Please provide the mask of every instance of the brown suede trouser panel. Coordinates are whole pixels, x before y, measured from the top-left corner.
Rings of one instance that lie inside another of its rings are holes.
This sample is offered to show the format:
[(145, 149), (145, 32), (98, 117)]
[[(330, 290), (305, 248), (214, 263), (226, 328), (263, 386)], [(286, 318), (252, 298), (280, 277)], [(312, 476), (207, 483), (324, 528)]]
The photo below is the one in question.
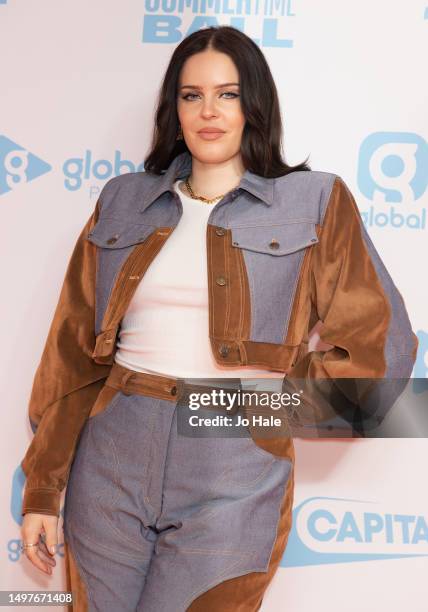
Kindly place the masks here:
[(68, 610), (74, 612), (88, 612), (88, 604), (86, 586), (81, 577), (75, 559), (67, 542), (64, 542), (64, 552), (66, 576), (66, 581), (67, 591), (72, 592), (73, 604), (68, 606)]
[(294, 494), (294, 463), (293, 463), (280, 511), (280, 518), (278, 524), (277, 536), (274, 544), (267, 572), (254, 572), (224, 581), (197, 597), (186, 610), (189, 612), (256, 612), (260, 609), (264, 594), (279, 565), (287, 544), (288, 537), (292, 524), (292, 510)]

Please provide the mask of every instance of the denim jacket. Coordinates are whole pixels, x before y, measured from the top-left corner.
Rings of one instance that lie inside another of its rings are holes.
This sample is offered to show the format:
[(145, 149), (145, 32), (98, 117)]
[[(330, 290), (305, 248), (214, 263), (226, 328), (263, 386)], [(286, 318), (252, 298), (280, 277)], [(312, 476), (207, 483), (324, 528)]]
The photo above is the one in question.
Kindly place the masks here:
[[(238, 185), (213, 206), (206, 226), (209, 306), (209, 337), (214, 358), (222, 366), (252, 365), (285, 373), (287, 377), (312, 378), (408, 378), (411, 374), (418, 344), (402, 297), (368, 235), (351, 192), (339, 175), (320, 171), (293, 172), (278, 178), (265, 178), (246, 170)], [(69, 262), (60, 296), (33, 384), (29, 405), (29, 418), (34, 435), (21, 464), (27, 478), (22, 511), (59, 515), (60, 494), (66, 483), (79, 436), (113, 364), (119, 326), (137, 286), (180, 220), (183, 206), (172, 184), (191, 173), (191, 155), (186, 151), (177, 156), (162, 175), (139, 172), (115, 176), (104, 185), (93, 212), (79, 236)], [(308, 351), (308, 333), (319, 319), (323, 323), (320, 339), (333, 346), (329, 351)]]

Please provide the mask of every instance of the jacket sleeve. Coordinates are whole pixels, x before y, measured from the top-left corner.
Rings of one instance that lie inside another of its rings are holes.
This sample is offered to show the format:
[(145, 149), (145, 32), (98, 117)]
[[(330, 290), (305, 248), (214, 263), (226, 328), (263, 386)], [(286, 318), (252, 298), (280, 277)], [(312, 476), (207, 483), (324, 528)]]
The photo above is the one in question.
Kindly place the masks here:
[(69, 261), (59, 298), (40, 361), (34, 377), (28, 410), (31, 427), (34, 435), (21, 463), (26, 479), (21, 513), (34, 512), (59, 516), (61, 491), (65, 487), (77, 442), (85, 421), (111, 367), (95, 363), (91, 357), (95, 344), (95, 308), (96, 246), (85, 238), (98, 219), (102, 193), (93, 212), (80, 233)]
[[(304, 379), (310, 401), (315, 410), (315, 418), (322, 420), (341, 411), (348, 405), (356, 409), (366, 409), (370, 412), (380, 405), (385, 409), (392, 405), (412, 371), (416, 356), (418, 340), (412, 329), (403, 299), (381, 259), (363, 223), (355, 200), (344, 181), (336, 175), (321, 225), (318, 243), (313, 246), (310, 271), (311, 303), (323, 325), (320, 334), (321, 340), (333, 346), (330, 350), (309, 352), (291, 369), (290, 377)], [(394, 379), (401, 379), (401, 385)]]

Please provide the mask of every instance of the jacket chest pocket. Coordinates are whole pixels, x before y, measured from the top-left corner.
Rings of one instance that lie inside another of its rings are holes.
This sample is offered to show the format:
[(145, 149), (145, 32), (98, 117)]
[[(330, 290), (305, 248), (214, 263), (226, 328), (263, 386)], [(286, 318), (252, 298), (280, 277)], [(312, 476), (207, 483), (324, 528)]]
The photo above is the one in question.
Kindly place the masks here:
[(251, 323), (250, 340), (262, 342), (283, 343), (287, 333), (289, 319), (304, 256), (310, 248), (319, 242), (316, 231), (316, 222), (308, 220), (296, 220), (285, 223), (266, 225), (231, 227), (231, 246), (241, 251), (247, 276), (251, 308)]
[(123, 249), (142, 242), (156, 229), (156, 226), (144, 224), (131, 223), (115, 218), (100, 218), (92, 230), (87, 237), (88, 240), (103, 249), (112, 250)]
[(307, 247), (312, 246), (318, 242), (315, 222), (307, 221), (297, 221), (288, 223), (266, 226), (248, 226), (231, 228), (232, 238), (232, 246), (242, 249), (262, 254), (275, 256), (279, 257), (297, 252)]
[(158, 228), (153, 225), (134, 223), (115, 218), (99, 218), (97, 223), (86, 238), (98, 247), (97, 260), (95, 330), (96, 336), (100, 333), (102, 324), (114, 286), (122, 276), (132, 277), (134, 264), (130, 255), (136, 246), (149, 240)]

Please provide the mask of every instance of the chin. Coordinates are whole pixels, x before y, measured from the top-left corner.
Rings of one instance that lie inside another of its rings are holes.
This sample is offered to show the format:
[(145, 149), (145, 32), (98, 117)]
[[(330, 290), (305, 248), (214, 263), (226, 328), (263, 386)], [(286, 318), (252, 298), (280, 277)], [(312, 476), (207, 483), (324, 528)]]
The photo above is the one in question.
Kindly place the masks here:
[(230, 159), (236, 155), (239, 151), (239, 147), (237, 151), (232, 151), (228, 148), (220, 146), (215, 146), (214, 142), (210, 142), (203, 146), (199, 146), (196, 148), (192, 149), (189, 147), (190, 152), (193, 157), (202, 163), (221, 163)]

